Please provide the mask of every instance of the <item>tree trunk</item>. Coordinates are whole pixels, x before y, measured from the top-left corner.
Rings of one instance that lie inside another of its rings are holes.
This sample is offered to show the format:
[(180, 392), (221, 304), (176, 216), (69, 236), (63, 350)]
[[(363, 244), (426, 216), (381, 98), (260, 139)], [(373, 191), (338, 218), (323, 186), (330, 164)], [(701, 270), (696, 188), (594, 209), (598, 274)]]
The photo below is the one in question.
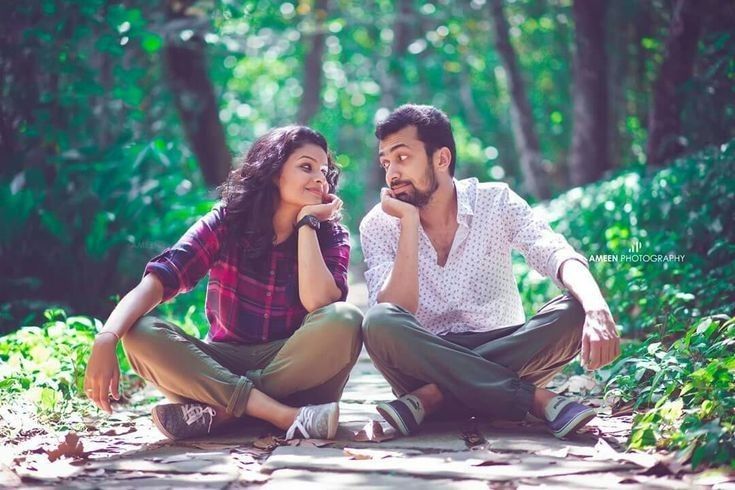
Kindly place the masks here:
[(507, 76), (511, 101), (511, 118), (513, 129), (515, 145), (520, 159), (520, 167), (523, 173), (524, 184), (528, 192), (540, 199), (546, 199), (550, 197), (550, 191), (546, 182), (546, 176), (542, 166), (542, 159), (537, 135), (533, 126), (533, 118), (529, 101), (517, 62), (515, 52), (511, 44), (509, 34), (509, 26), (503, 11), (502, 0), (491, 0), (489, 4), (495, 31), (495, 45)]
[(609, 167), (608, 146), (608, 119), (607, 64), (605, 44), (605, 22), (606, 0), (575, 0), (573, 4), (573, 12), (576, 30), (573, 63), (574, 82), (573, 99), (573, 125), (572, 146), (570, 158), (570, 180), (573, 185), (581, 185), (598, 180)]
[(398, 6), (393, 25), (393, 43), (391, 49), (390, 57), (388, 61), (389, 68), (388, 79), (388, 86), (382, 92), (382, 106), (393, 110), (397, 99), (402, 71), (402, 59), (405, 55), (411, 38), (410, 26), (415, 23), (415, 16), (411, 0), (398, 0)]
[(327, 15), (327, 0), (316, 0), (313, 13), (314, 23), (314, 31), (307, 38), (309, 49), (305, 59), (302, 102), (299, 109), (298, 120), (300, 124), (307, 124), (319, 110), (321, 99), (322, 71), (322, 58), (325, 46), (325, 42), (324, 21)]
[(686, 140), (682, 134), (680, 117), (682, 102), (681, 86), (692, 76), (701, 24), (701, 17), (697, 10), (697, 3), (693, 0), (676, 0), (674, 7), (668, 38), (665, 43), (664, 56), (654, 85), (652, 106), (648, 121), (647, 161), (650, 165), (659, 166), (682, 152), (686, 147)]
[[(401, 62), (407, 50), (411, 36), (410, 26), (414, 24), (415, 16), (412, 0), (398, 0), (393, 25), (393, 39), (390, 52), (386, 59), (379, 60), (377, 70), (381, 87), (380, 107), (392, 111), (396, 108), (401, 80)], [(385, 171), (377, 164), (378, 152), (376, 148), (373, 158), (369, 179), (369, 189), (375, 192), (365, 192), (364, 197), (365, 210), (370, 209), (379, 199), (378, 190), (385, 185)], [(375, 32), (376, 43), (380, 42), (379, 32)]]
[[(214, 89), (208, 74), (205, 47), (203, 37), (208, 25), (207, 20), (196, 15), (188, 15), (186, 2), (169, 1), (167, 31), (164, 56), (168, 80), (173, 92), (176, 106), (180, 114), (187, 139), (202, 171), (206, 185), (211, 188), (221, 184), (227, 177), (231, 169), (232, 157), (226, 143), (224, 131), (219, 118), (219, 111)], [(190, 30), (195, 33), (186, 40), (181, 40), (181, 31)]]

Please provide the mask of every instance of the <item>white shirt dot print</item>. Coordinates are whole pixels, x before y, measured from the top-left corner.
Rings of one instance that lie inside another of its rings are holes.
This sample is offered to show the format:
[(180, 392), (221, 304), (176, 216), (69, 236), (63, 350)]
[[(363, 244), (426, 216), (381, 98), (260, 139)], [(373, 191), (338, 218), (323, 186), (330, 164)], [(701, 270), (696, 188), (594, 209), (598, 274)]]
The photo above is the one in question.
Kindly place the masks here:
[[(416, 316), (424, 328), (436, 334), (444, 334), (452, 332), (485, 331), (526, 322), (516, 280), (512, 272), (511, 249), (519, 250), (533, 269), (554, 281), (560, 288), (564, 287), (558, 277), (559, 268), (564, 261), (574, 259), (588, 265), (586, 259), (572, 248), (563, 236), (552, 231), (548, 224), (517, 194), (504, 183), (479, 183), (476, 178), (454, 181), (457, 190), (458, 208), (457, 218), (459, 225), (445, 267), (436, 264), (436, 252), (422, 228), (419, 237), (419, 306)], [(384, 213), (378, 203), (363, 219), (360, 226), (360, 237), (367, 268), (365, 276), (369, 293), (369, 306), (375, 305), (378, 293), (389, 276), (395, 258), (400, 230), (399, 220)]]

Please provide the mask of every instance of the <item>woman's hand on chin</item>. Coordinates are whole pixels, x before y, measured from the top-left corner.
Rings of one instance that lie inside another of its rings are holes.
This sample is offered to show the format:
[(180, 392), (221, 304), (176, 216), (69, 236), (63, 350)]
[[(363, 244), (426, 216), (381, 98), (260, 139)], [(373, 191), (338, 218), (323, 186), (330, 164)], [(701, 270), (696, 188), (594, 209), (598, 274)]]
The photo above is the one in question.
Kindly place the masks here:
[(315, 216), (320, 222), (326, 221), (331, 219), (337, 215), (343, 206), (343, 201), (334, 194), (327, 194), (325, 198), (326, 203), (315, 205), (310, 205), (304, 206), (297, 216), (297, 224), (304, 216), (309, 215)]

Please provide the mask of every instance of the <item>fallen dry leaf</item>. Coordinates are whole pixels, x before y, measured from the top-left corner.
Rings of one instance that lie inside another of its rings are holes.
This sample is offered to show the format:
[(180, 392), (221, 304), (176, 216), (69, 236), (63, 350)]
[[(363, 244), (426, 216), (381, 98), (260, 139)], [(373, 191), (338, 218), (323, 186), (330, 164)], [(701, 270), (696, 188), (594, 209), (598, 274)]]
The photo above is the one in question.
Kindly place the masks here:
[(384, 432), (382, 425), (377, 421), (371, 420), (359, 431), (354, 434), (353, 440), (360, 442), (381, 442), (395, 438), (395, 431)]
[(82, 468), (72, 465), (70, 460), (63, 459), (51, 462), (44, 456), (38, 455), (38, 459), (33, 461), (27, 461), (22, 465), (15, 466), (13, 471), (22, 479), (30, 479), (42, 481), (49, 483), (62, 479), (71, 477), (80, 472)]
[(611, 416), (614, 417), (619, 417), (623, 416), (632, 415), (634, 411), (634, 406), (635, 402), (632, 401), (628, 403), (621, 406), (613, 406)]
[(599, 388), (596, 382), (592, 377), (584, 375), (572, 375), (562, 385), (556, 388), (555, 392), (559, 394), (584, 395), (594, 392), (598, 388)]
[(64, 441), (60, 443), (56, 449), (47, 452), (49, 461), (53, 462), (63, 456), (74, 458), (85, 456), (83, 445), (78, 436), (75, 432), (70, 432), (66, 434)]
[(546, 449), (539, 451), (535, 452), (536, 455), (553, 457), (560, 458), (566, 458), (569, 454), (570, 447), (566, 446), (559, 449)]
[(617, 451), (606, 441), (601, 437), (597, 442), (594, 449), (595, 451), (594, 459), (602, 459), (622, 461), (627, 461), (647, 470), (651, 469), (661, 461), (659, 457), (647, 453), (639, 452), (622, 453)]
[(205, 450), (221, 450), (234, 449), (235, 445), (231, 443), (209, 442), (204, 441), (200, 442), (195, 442), (180, 444), (193, 448)]
[[(640, 471), (638, 474), (643, 475), (660, 477), (669, 475), (674, 476), (683, 471), (685, 465), (678, 461), (674, 457), (670, 457), (660, 458), (651, 466)], [(631, 453), (634, 454), (646, 454), (644, 453)], [(645, 456), (653, 456), (647, 454)]]
[(389, 451), (366, 449), (358, 449), (345, 447), (343, 451), (345, 455), (350, 457), (350, 459), (357, 460), (380, 459), (391, 457), (401, 457), (402, 453), (393, 451)]
[(330, 440), (316, 439), (304, 439), (302, 440), (301, 441), (301, 446), (311, 446), (319, 448), (324, 447), (326, 446), (334, 443), (335, 442)]
[(100, 431), (100, 435), (111, 436), (115, 436), (127, 434), (134, 432), (137, 430), (133, 425), (129, 427), (112, 427), (105, 430)]
[(473, 431), (467, 431), (462, 433), (461, 433), (460, 437), (463, 439), (467, 447), (471, 449), (480, 446), (484, 445), (487, 441), (479, 432)]
[(283, 445), (290, 445), (287, 441), (271, 435), (264, 437), (260, 438), (253, 442), (253, 446), (256, 448), (268, 451), (272, 451), (277, 447)]
[[(495, 453), (491, 451), (487, 451), (479, 455), (479, 456), (483, 457), (478, 462), (474, 462), (470, 465), (475, 466), (485, 466), (508, 465), (513, 465), (521, 463), (521, 459), (517, 457), (512, 457), (508, 455)], [(477, 461), (474, 458), (470, 461)]]

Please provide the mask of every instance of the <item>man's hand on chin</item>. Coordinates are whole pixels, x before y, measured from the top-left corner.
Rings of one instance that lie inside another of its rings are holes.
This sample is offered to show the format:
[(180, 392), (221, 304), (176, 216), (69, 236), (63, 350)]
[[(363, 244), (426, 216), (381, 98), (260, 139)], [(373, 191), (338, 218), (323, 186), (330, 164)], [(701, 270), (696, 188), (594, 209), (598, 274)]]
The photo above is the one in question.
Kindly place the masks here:
[(381, 191), (381, 206), (383, 211), (389, 215), (401, 219), (413, 215), (418, 216), (418, 208), (411, 204), (396, 198), (391, 190), (387, 188), (383, 188)]

